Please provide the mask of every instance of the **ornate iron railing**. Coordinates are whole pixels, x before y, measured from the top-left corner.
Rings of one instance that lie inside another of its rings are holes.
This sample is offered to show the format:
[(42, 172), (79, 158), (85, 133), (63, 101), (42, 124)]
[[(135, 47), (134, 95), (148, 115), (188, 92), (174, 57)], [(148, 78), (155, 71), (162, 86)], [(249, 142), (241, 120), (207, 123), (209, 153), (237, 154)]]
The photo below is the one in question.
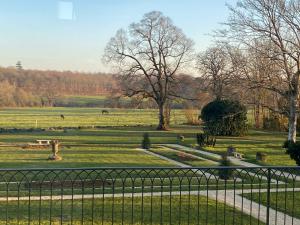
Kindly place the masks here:
[(95, 168), (65, 169), (0, 169), (0, 224), (177, 224), (244, 224), (278, 224), (295, 225), (300, 224), (300, 167), (256, 167), (252, 168), (234, 167), (206, 167), (202, 168)]

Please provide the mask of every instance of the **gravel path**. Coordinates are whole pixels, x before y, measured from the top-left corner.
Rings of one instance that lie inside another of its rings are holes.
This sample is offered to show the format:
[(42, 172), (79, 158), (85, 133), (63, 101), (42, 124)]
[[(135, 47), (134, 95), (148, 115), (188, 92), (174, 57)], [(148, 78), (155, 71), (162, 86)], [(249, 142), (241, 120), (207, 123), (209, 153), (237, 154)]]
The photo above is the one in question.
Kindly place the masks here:
[[(172, 148), (180, 149), (184, 151), (191, 152), (197, 152), (205, 156), (214, 158), (217, 160), (221, 159), (221, 156), (218, 154), (207, 152), (208, 151), (199, 150), (192, 148), (180, 145), (174, 144), (165, 144), (162, 146), (166, 146)], [(280, 171), (276, 171), (272, 170), (272, 175), (275, 175), (284, 179), (288, 179), (286, 178), (297, 180), (295, 181), (300, 181), (300, 176), (295, 175), (290, 173)], [(249, 167), (259, 167), (260, 165), (255, 164), (247, 162), (244, 161), (233, 157), (229, 157), (232, 163), (238, 166)], [(278, 182), (279, 184), (283, 184), (280, 181), (272, 179), (273, 184), (274, 182)], [(265, 180), (267, 180), (267, 178), (263, 176), (259, 176), (259, 178)], [(254, 176), (258, 176), (257, 174), (254, 174)]]

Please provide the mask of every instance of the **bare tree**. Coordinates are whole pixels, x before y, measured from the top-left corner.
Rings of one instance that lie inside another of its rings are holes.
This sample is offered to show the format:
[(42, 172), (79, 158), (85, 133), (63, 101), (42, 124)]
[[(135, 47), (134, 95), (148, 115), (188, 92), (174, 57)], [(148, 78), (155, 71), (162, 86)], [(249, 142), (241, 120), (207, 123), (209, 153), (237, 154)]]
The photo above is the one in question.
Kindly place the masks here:
[(180, 97), (180, 93), (175, 92), (178, 85), (177, 73), (183, 66), (190, 62), (193, 52), (193, 41), (187, 38), (183, 32), (173, 24), (171, 20), (160, 12), (151, 12), (144, 15), (143, 19), (138, 23), (131, 24), (127, 32), (122, 29), (117, 32), (116, 36), (111, 39), (106, 48), (104, 57), (104, 61), (113, 63), (118, 67), (125, 89), (126, 96), (134, 96), (139, 95), (145, 98), (150, 98), (155, 101), (159, 109), (159, 124), (157, 129), (162, 130), (168, 129), (165, 116), (166, 104), (170, 99)]
[[(300, 60), (300, 0), (240, 0), (235, 7), (229, 6), (231, 14), (227, 24), (231, 28), (227, 34), (231, 34), (229, 37), (249, 47), (254, 48), (262, 55), (270, 59), (280, 67), (279, 73), (269, 78), (272, 80), (282, 80), (281, 86), (285, 85), (286, 91), (282, 92), (282, 88), (273, 85), (263, 85), (264, 88), (274, 91), (288, 99), (289, 107), (289, 126), (288, 141), (296, 141), (297, 110), (298, 106), (299, 92)], [(268, 44), (259, 46), (254, 45), (259, 41)]]
[(198, 54), (197, 67), (201, 73), (201, 75), (205, 80), (210, 91), (217, 99), (222, 99), (225, 95), (226, 89), (229, 85), (232, 86), (232, 82), (235, 70), (234, 63), (230, 60), (234, 59), (230, 57), (230, 52), (229, 46), (221, 45), (217, 45), (207, 49), (205, 52)]
[(246, 103), (253, 107), (253, 113), (255, 121), (255, 128), (262, 128), (262, 118), (264, 118), (266, 113), (270, 111), (274, 113), (283, 115), (287, 115), (288, 111), (287, 112), (286, 108), (279, 107), (279, 103), (281, 96), (276, 92), (272, 90), (274, 87), (282, 93), (284, 93), (286, 89), (286, 85), (283, 85), (284, 81), (283, 80), (281, 69), (276, 62), (262, 54), (256, 49), (262, 49), (262, 46), (269, 46), (265, 43), (261, 43), (257, 42), (254, 46), (256, 46), (255, 48), (251, 47), (244, 50), (243, 55), (240, 55), (240, 61), (239, 68), (240, 66), (239, 78), (240, 84), (242, 89), (247, 92), (247, 96)]

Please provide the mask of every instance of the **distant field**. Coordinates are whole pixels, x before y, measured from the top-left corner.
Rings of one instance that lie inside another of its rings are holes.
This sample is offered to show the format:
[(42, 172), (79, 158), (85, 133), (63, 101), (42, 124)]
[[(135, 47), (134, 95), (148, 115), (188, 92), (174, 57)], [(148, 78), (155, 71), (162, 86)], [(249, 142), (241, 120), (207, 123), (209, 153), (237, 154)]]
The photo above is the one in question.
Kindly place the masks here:
[[(107, 109), (110, 113), (107, 115), (102, 115), (102, 107), (97, 108), (93, 107), (92, 108), (74, 107), (50, 107), (48, 108), (6, 108), (0, 109), (0, 128), (38, 128), (61, 127), (77, 127), (81, 126), (85, 127), (100, 126), (156, 126), (158, 122), (158, 111), (155, 109)], [(172, 110), (171, 115), (171, 125), (174, 126), (181, 125), (187, 123), (184, 110)], [(80, 102), (80, 98), (84, 101), (91, 97), (73, 97), (76, 98), (76, 102)], [(252, 121), (252, 115), (250, 112), (247, 120)], [(59, 116), (64, 115), (65, 117), (65, 121)], [(99, 97), (99, 100), (104, 99), (104, 97)]]
[[(105, 107), (105, 102), (106, 104), (107, 97), (103, 96), (62, 96), (64, 97), (60, 97), (55, 100), (55, 104), (56, 106), (67, 107)], [(126, 99), (122, 100), (125, 101), (125, 100)]]
[(56, 102), (69, 103), (75, 103), (85, 105), (85, 104), (102, 102), (107, 98), (104, 96), (64, 96), (57, 99)]
[[(142, 126), (157, 125), (158, 121), (158, 115), (157, 110), (123, 109), (107, 109), (110, 113), (107, 115), (102, 115), (102, 108), (82, 108), (57, 107), (53, 108), (8, 108), (0, 110), (0, 128), (37, 128), (60, 127), (98, 126), (135, 126), (139, 125)], [(183, 110), (173, 110), (171, 117), (171, 122), (173, 125), (185, 123), (186, 121)], [(60, 115), (65, 115), (65, 120), (61, 119)]]

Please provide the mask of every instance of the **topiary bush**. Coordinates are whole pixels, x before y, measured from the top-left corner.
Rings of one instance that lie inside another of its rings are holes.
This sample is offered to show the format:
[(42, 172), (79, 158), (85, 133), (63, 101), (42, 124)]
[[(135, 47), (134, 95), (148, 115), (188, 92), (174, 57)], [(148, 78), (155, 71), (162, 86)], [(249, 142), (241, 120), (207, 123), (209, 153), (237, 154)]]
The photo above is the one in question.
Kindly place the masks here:
[(298, 166), (300, 166), (300, 142), (285, 141), (283, 145), (283, 149), (284, 148), (286, 149), (286, 153), (290, 155), (291, 159), (295, 160)]
[(220, 136), (241, 136), (247, 134), (247, 111), (246, 107), (241, 104), (237, 101), (225, 100), (216, 100), (211, 102), (204, 107), (201, 113), (201, 118), (203, 121), (205, 126), (204, 127), (205, 132), (211, 135)]
[(150, 149), (151, 145), (149, 135), (148, 133), (144, 133), (142, 143), (142, 148), (148, 150)]

